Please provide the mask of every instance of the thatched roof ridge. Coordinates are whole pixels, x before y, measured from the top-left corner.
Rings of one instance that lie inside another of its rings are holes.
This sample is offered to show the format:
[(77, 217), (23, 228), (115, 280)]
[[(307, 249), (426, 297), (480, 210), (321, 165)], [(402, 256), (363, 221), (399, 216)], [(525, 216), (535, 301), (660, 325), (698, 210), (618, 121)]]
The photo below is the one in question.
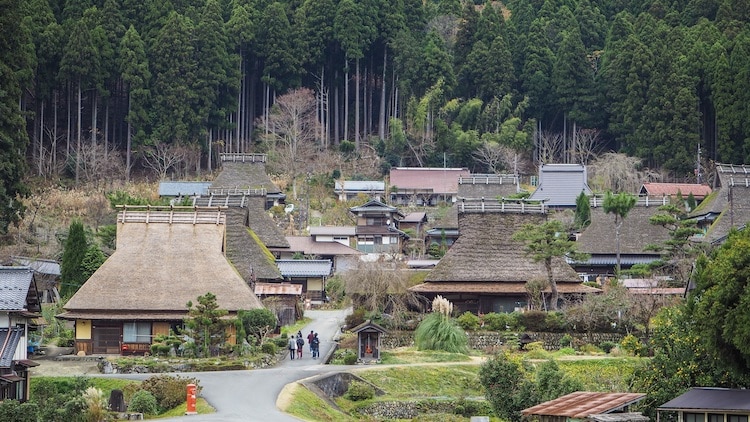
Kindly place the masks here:
[[(410, 291), (421, 293), (443, 294), (460, 293), (503, 294), (522, 294), (527, 293), (525, 282), (500, 282), (496, 283), (480, 282), (426, 282), (409, 288)], [(587, 286), (581, 283), (560, 283), (557, 285), (559, 294), (575, 294), (598, 293), (602, 290)], [(551, 288), (548, 286), (542, 291), (546, 293), (551, 292)]]
[(228, 188), (255, 189), (264, 188), (268, 193), (272, 194), (281, 192), (281, 190), (271, 181), (266, 172), (265, 163), (260, 161), (254, 162), (243, 162), (223, 161), (221, 171), (211, 186), (213, 188)]
[(242, 208), (231, 208), (226, 211), (227, 217), (227, 229), (226, 252), (227, 257), (247, 283), (253, 283), (256, 279), (267, 280), (279, 280), (283, 277), (275, 263), (275, 259), (253, 227), (249, 227), (245, 224), (248, 217), (248, 209)]
[[(537, 263), (525, 255), (522, 242), (512, 241), (512, 235), (526, 223), (543, 223), (547, 216), (543, 214), (489, 213), (482, 214), (467, 213), (459, 215), (459, 228), (461, 236), (424, 280), (428, 282), (517, 282), (522, 283), (534, 279), (546, 279), (547, 275), (543, 263)], [(576, 272), (561, 258), (553, 260), (553, 276), (556, 282), (580, 283), (581, 281)]]
[[(659, 212), (660, 205), (648, 206), (636, 206), (632, 208), (624, 220), (620, 229), (620, 254), (649, 254), (660, 255), (657, 253), (643, 250), (649, 244), (659, 244), (669, 239), (669, 233), (667, 229), (649, 223), (649, 218)], [(577, 244), (577, 250), (590, 254), (616, 254), (615, 229), (614, 215), (605, 213), (603, 207), (593, 207), (591, 211), (591, 223), (580, 235)]]
[(222, 253), (225, 239), (225, 224), (151, 223), (117, 222), (117, 249), (65, 305), (65, 309), (72, 312), (85, 312), (104, 315), (133, 312), (179, 313), (187, 311), (186, 303), (210, 292), (216, 295), (219, 307), (231, 311), (263, 307), (250, 288)]
[(257, 234), (266, 247), (279, 247), (288, 248), (289, 245), (281, 230), (277, 226), (275, 222), (264, 208), (264, 198), (258, 197), (254, 197), (249, 199), (247, 219), (247, 224), (253, 232)]
[[(738, 228), (750, 222), (750, 188), (742, 186), (735, 186), (733, 187), (723, 187), (716, 198), (715, 205), (716, 208), (723, 206), (719, 212), (720, 214), (709, 228), (705, 236), (705, 240), (710, 241), (715, 241), (727, 235), (732, 228)], [(731, 191), (731, 202), (729, 199)]]

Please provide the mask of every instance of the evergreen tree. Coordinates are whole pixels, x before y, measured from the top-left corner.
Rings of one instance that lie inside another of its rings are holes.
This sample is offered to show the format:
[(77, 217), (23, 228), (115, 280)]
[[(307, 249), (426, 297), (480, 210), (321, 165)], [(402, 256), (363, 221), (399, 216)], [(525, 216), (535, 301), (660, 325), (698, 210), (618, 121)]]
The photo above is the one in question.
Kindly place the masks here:
[(185, 323), (189, 334), (194, 340), (199, 357), (208, 357), (217, 354), (221, 347), (225, 345), (227, 337), (226, 328), (230, 322), (222, 318), (228, 314), (228, 310), (220, 309), (218, 305), (216, 296), (209, 292), (204, 295), (197, 298), (197, 303), (194, 307), (192, 301), (187, 303), (188, 313)]
[(121, 41), (119, 55), (119, 68), (126, 87), (128, 98), (128, 109), (125, 119), (128, 125), (127, 131), (126, 158), (126, 171), (129, 178), (131, 166), (131, 153), (135, 144), (136, 148), (144, 143), (146, 139), (146, 132), (149, 119), (147, 109), (149, 94), (148, 88), (151, 76), (145, 51), (144, 44), (135, 28), (131, 25)]
[(70, 225), (65, 243), (62, 257), (60, 282), (61, 286), (61, 296), (65, 298), (71, 297), (84, 283), (87, 279), (86, 275), (83, 270), (83, 264), (88, 248), (88, 244), (85, 233), (83, 223), (79, 220), (74, 220)]

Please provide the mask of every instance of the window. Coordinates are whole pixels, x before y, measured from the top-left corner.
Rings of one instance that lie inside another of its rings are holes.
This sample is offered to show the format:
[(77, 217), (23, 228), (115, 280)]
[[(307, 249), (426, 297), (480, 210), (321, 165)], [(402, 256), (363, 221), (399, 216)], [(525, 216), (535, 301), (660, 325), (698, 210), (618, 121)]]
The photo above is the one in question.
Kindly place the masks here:
[(708, 414), (708, 422), (724, 422), (724, 414)]
[(727, 422), (748, 422), (748, 415), (736, 415), (731, 414), (727, 415)]
[(683, 422), (704, 422), (705, 420), (705, 414), (703, 413), (687, 413), (687, 412), (683, 414)]
[(123, 342), (128, 343), (151, 343), (151, 323), (137, 322), (129, 322), (123, 324)]

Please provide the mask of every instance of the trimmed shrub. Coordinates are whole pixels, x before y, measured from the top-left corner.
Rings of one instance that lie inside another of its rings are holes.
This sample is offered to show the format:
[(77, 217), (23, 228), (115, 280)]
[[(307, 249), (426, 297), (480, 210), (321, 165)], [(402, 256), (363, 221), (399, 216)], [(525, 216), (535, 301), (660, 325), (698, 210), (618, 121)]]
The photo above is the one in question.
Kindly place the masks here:
[(264, 342), (261, 346), (261, 352), (267, 354), (271, 355), (275, 355), (278, 349), (277, 345), (275, 343), (271, 342)]
[(559, 342), (561, 347), (569, 347), (573, 344), (573, 339), (571, 335), (567, 333), (561, 337)]
[(546, 331), (546, 324), (547, 312), (533, 310), (518, 315), (518, 323), (529, 331), (540, 332)]
[(609, 354), (613, 348), (614, 348), (618, 345), (614, 342), (610, 341), (604, 341), (599, 344), (599, 346), (605, 353)]
[(479, 317), (468, 311), (467, 311), (457, 318), (458, 325), (465, 330), (475, 331), (479, 328), (480, 322)]
[(187, 384), (195, 384), (198, 392), (200, 392), (199, 381), (195, 378), (175, 376), (161, 374), (150, 377), (142, 382), (142, 389), (150, 392), (156, 398), (158, 407), (162, 411), (171, 409), (185, 402), (186, 400)]
[(510, 314), (492, 312), (484, 315), (483, 319), (486, 329), (493, 331), (505, 331), (511, 325), (510, 322), (511, 318)]
[(128, 411), (132, 412), (148, 414), (157, 414), (158, 410), (157, 401), (151, 392), (144, 390), (138, 390), (131, 399), (128, 407)]
[(356, 364), (357, 360), (358, 359), (356, 354), (350, 351), (348, 351), (344, 356), (343, 360), (345, 365), (352, 365)]
[(354, 401), (358, 401), (371, 399), (375, 396), (375, 392), (374, 388), (370, 385), (363, 382), (353, 381), (349, 386), (347, 391), (344, 396), (349, 400)]

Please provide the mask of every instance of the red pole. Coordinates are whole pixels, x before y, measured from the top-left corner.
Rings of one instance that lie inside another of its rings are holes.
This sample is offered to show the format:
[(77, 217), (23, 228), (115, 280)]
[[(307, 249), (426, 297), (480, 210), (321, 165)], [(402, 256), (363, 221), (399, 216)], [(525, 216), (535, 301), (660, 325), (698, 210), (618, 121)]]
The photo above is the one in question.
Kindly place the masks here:
[(187, 384), (187, 406), (186, 415), (193, 415), (197, 414), (196, 407), (196, 384)]

